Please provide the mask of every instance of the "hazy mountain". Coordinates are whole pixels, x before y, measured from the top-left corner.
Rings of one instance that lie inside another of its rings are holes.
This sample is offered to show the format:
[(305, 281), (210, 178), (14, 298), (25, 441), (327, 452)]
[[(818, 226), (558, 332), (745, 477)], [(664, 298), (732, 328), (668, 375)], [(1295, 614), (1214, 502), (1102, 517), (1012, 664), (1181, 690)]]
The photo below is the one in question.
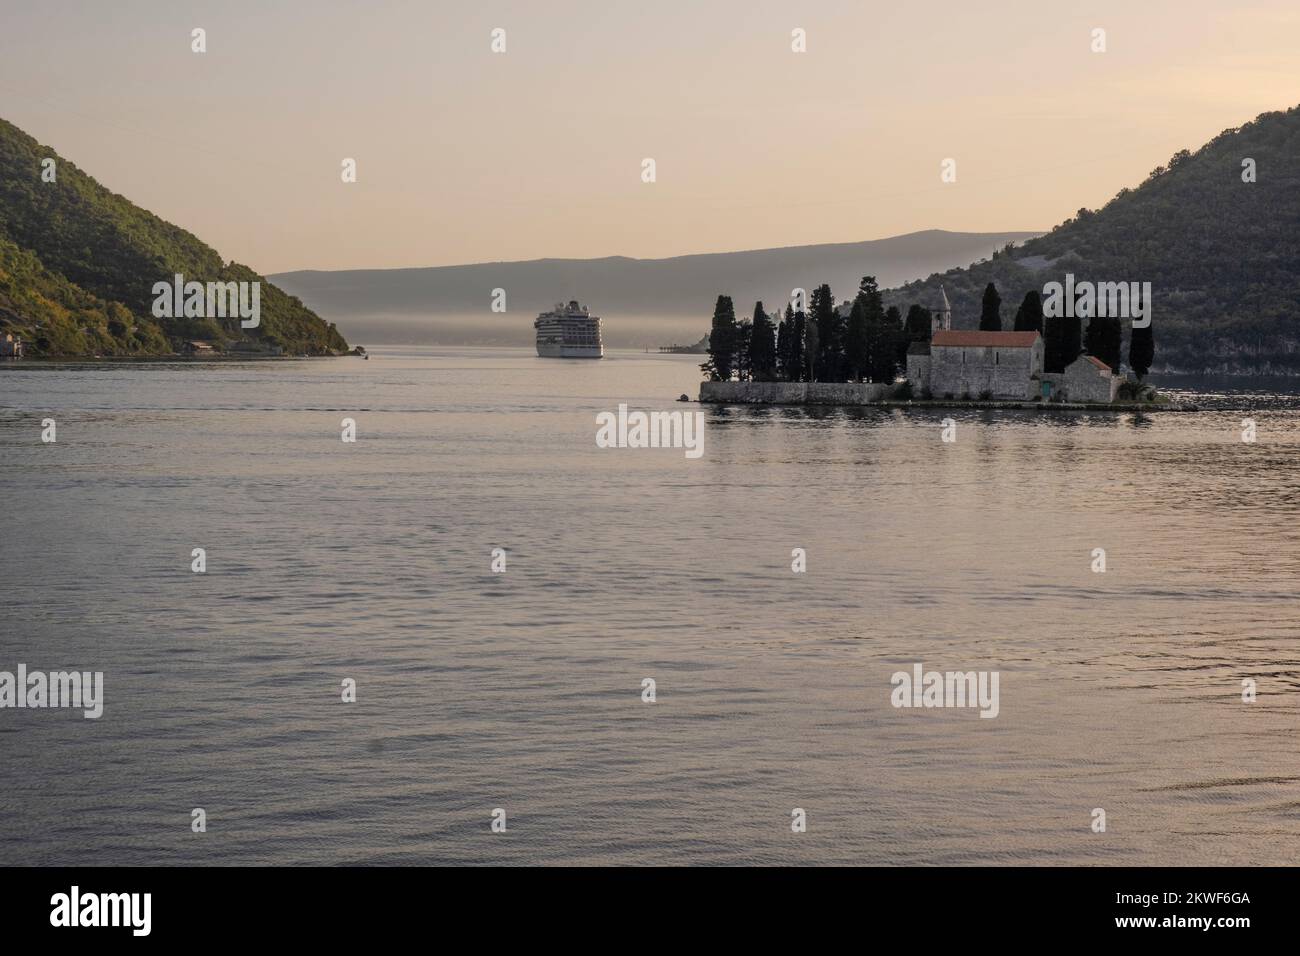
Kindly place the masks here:
[[(321, 354), (348, 348), (336, 328), (245, 266), (225, 262), (216, 251), (185, 230), (167, 222), (114, 193), (10, 123), (0, 120), (0, 332), (20, 334), (30, 355), (157, 354), (173, 352), (182, 339), (198, 338), (227, 343), (246, 338), (281, 347), (287, 352)], [(243, 331), (238, 319), (156, 319), (152, 316), (153, 286), (180, 273), (189, 281), (260, 281), (260, 327)], [(53, 158), (53, 182), (42, 178)]]
[[(942, 282), (952, 304), (955, 327), (976, 328), (985, 284), (994, 281), (1002, 297), (1004, 328), (1010, 328), (1017, 307), (1026, 292), (1072, 273), (1080, 280), (1152, 282), (1155, 369), (1220, 372), (1300, 372), (1300, 119), (1300, 106), (1285, 112), (1265, 113), (1240, 128), (1227, 129), (1194, 153), (1182, 149), (1135, 189), (1124, 189), (1099, 211), (1083, 210), (1048, 233), (987, 262), (946, 272), (886, 293), (888, 304), (932, 303)], [(1256, 182), (1244, 182), (1245, 160), (1253, 160)]]
[[(745, 315), (760, 298), (770, 307), (785, 303), (794, 287), (810, 288), (827, 281), (839, 295), (852, 295), (864, 273), (874, 273), (884, 287), (989, 256), (1004, 244), (1037, 235), (1031, 232), (956, 233), (933, 230), (879, 240), (649, 259), (614, 257), (595, 259), (555, 259), (389, 270), (301, 271), (273, 275), (273, 281), (339, 322), (354, 340), (366, 344), (381, 342), (532, 345), (532, 321), (537, 313), (562, 300), (577, 299), (604, 318), (607, 345), (634, 346), (696, 342), (707, 330), (718, 293), (731, 294)], [(505, 289), (507, 312), (491, 312), (492, 293), (496, 288)]]

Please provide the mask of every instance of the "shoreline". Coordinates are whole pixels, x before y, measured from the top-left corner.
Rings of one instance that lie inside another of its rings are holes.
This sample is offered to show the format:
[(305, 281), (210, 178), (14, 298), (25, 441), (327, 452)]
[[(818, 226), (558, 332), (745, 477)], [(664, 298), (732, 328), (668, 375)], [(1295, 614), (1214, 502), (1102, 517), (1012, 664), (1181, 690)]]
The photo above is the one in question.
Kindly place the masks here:
[(1167, 401), (1116, 401), (1108, 402), (1046, 401), (1036, 398), (910, 398), (895, 397), (898, 385), (882, 383), (798, 382), (733, 382), (701, 381), (698, 390), (698, 402), (702, 404), (790, 406), (794, 407), (821, 406), (897, 408), (948, 408), (1002, 410), (1103, 410), (1112, 412), (1169, 411), (1200, 411), (1196, 404)]
[(694, 403), (709, 405), (744, 407), (754, 406), (803, 408), (812, 407), (930, 409), (954, 408), (959, 409), (1014, 410), (1049, 412), (1060, 411), (1144, 412), (1149, 411), (1172, 412), (1194, 412), (1209, 411), (1193, 404), (1179, 403), (1088, 403), (979, 400), (882, 400), (858, 402), (815, 401), (787, 402), (743, 401), (699, 398)]
[(245, 355), (225, 354), (194, 356), (177, 353), (164, 355), (58, 356), (24, 356), (20, 359), (0, 358), (0, 369), (21, 367), (30, 364), (40, 366), (63, 364), (92, 363), (189, 363), (195, 364), (258, 361), (282, 361), (355, 357), (362, 357), (352, 352), (338, 354), (322, 355), (283, 355), (249, 354)]
[(899, 386), (894, 382), (768, 382), (743, 381), (701, 381), (699, 385), (699, 404), (707, 405), (831, 406), (881, 408), (988, 408), (992, 410), (1032, 411), (1053, 408), (1064, 411), (1201, 411), (1194, 403), (1162, 401), (1152, 392), (1144, 401), (1080, 402), (1045, 402), (1040, 398), (976, 398), (964, 397), (924, 398), (898, 397)]

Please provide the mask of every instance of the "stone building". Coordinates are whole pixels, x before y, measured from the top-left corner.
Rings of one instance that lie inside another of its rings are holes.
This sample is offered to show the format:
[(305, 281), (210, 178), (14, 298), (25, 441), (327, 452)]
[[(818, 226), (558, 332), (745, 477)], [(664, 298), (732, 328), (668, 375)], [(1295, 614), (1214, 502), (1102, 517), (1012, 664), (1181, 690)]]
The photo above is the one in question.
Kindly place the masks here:
[(1108, 365), (1092, 355), (1081, 354), (1060, 373), (1049, 373), (1042, 376), (1042, 397), (1044, 401), (1054, 400), (1069, 402), (1110, 403), (1115, 400), (1121, 380)]
[(910, 343), (906, 358), (906, 380), (911, 386), (914, 393), (918, 398), (929, 389), (931, 351), (929, 342), (918, 342)]
[(907, 358), (907, 378), (917, 396), (927, 394), (936, 399), (990, 398), (1001, 400), (1032, 400), (1040, 394), (1044, 357), (1044, 343), (1038, 332), (1004, 332), (940, 329), (933, 333), (930, 343), (915, 343), (909, 347)]

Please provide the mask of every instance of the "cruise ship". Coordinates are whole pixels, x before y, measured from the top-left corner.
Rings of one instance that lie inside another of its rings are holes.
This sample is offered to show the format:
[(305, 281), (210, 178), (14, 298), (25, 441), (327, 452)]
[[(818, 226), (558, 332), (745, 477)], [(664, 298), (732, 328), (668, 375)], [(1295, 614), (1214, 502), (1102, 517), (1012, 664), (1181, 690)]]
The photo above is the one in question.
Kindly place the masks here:
[(541, 313), (535, 321), (537, 354), (542, 357), (577, 358), (603, 358), (603, 346), (601, 332), (601, 319), (589, 313), (588, 308), (579, 304), (575, 299), (566, 305), (558, 302), (551, 311)]

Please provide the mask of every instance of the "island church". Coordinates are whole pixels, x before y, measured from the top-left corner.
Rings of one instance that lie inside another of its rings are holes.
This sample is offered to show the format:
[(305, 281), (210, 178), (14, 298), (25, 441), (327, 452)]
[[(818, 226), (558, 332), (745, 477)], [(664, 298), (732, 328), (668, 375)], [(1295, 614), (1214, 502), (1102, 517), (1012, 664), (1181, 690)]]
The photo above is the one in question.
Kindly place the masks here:
[(907, 380), (918, 398), (947, 399), (986, 399), (1023, 401), (1114, 402), (1120, 380), (1106, 364), (1092, 356), (1080, 354), (1062, 373), (1047, 373), (1044, 367), (1045, 343), (1038, 331), (1003, 331), (953, 330), (951, 305), (941, 285), (940, 301), (932, 311), (931, 341), (912, 343), (907, 353)]

